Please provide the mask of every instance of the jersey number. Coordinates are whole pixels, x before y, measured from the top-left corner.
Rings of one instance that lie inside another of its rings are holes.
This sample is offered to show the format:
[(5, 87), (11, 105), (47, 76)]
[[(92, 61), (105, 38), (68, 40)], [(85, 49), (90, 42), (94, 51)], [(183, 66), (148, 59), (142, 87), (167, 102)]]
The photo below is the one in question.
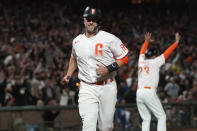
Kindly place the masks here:
[[(145, 66), (144, 69), (146, 72), (146, 74), (149, 74), (149, 67), (147, 66)], [(140, 73), (144, 70), (143, 69), (140, 65), (139, 69), (139, 73)]]
[(102, 47), (103, 49), (103, 44), (99, 43), (97, 45), (96, 43), (95, 50), (95, 55), (98, 56), (98, 55), (103, 56), (103, 52)]
[[(103, 56), (103, 52), (102, 47), (103, 49), (103, 44), (99, 43), (97, 43), (95, 47), (95, 55), (98, 56), (98, 55)], [(127, 50), (127, 48), (123, 45), (125, 44), (121, 44), (120, 46), (125, 53)]]
[(123, 45), (125, 44), (121, 44), (120, 46), (125, 53), (127, 50), (127, 48)]

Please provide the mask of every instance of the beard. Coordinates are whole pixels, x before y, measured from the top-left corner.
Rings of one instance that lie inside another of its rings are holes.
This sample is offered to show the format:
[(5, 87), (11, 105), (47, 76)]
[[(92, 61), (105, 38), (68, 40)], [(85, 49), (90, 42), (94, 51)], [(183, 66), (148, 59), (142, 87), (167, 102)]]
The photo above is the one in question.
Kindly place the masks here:
[(100, 28), (100, 26), (95, 26), (97, 27), (88, 27), (86, 28), (86, 32), (89, 34), (94, 34), (98, 32)]

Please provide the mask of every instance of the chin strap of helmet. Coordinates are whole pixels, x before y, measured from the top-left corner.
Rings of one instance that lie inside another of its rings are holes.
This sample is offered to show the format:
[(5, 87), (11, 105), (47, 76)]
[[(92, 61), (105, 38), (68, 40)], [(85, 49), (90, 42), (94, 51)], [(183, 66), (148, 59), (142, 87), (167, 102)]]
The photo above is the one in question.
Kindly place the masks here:
[(98, 26), (94, 28), (94, 32), (98, 32), (100, 29), (100, 25), (98, 25)]
[(87, 32), (89, 33), (87, 34), (92, 34), (97, 33), (100, 29), (100, 25), (99, 25), (95, 27), (93, 31), (94, 32), (91, 32), (87, 31), (87, 28), (86, 31)]

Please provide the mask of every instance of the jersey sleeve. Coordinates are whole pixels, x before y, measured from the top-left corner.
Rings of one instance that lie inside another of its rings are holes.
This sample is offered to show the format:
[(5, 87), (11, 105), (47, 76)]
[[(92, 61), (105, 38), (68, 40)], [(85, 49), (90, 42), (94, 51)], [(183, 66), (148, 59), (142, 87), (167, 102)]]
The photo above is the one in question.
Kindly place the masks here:
[(139, 57), (139, 62), (140, 62), (144, 61), (145, 57), (145, 55), (144, 54), (140, 54)]
[(71, 56), (71, 57), (76, 58), (76, 55), (74, 49), (72, 47)]
[(149, 43), (150, 42), (145, 41), (140, 51), (140, 55), (142, 54), (146, 54), (145, 53), (148, 47)]
[(164, 55), (165, 61), (174, 50), (178, 45), (178, 43), (176, 42), (174, 43), (167, 49), (166, 49), (164, 53), (163, 52)]
[(164, 63), (165, 65), (165, 58), (163, 54), (159, 56), (154, 59), (156, 66), (157, 64), (160, 68)]
[[(72, 46), (71, 57), (76, 58), (76, 53), (74, 49), (74, 45), (73, 43)], [(74, 41), (72, 42), (74, 43)]]
[(111, 43), (110, 44), (110, 48), (114, 57), (116, 58), (114, 59), (120, 59), (126, 56), (128, 52), (128, 50), (125, 46), (120, 39), (115, 36), (111, 39), (113, 39)]

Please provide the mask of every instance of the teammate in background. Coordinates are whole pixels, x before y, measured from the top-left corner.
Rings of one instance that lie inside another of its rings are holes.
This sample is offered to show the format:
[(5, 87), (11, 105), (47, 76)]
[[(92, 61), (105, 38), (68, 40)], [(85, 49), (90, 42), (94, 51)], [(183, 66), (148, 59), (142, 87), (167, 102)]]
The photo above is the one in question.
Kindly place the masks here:
[(119, 68), (128, 63), (128, 55), (127, 57), (128, 50), (121, 41), (120, 39), (113, 35), (100, 29), (101, 23), (101, 10), (90, 6), (89, 6), (84, 10), (83, 17), (85, 28), (85, 33), (77, 36), (73, 41), (72, 47), (72, 51), (67, 74), (64, 76), (63, 81), (68, 83), (71, 76), (74, 71), (78, 68), (78, 77), (80, 80), (79, 96), (78, 103), (79, 109), (79, 113), (82, 119), (83, 127), (82, 131), (96, 131), (98, 121), (98, 128), (102, 131), (112, 131), (113, 127), (113, 122), (115, 107), (117, 100), (117, 85), (115, 79), (116, 72)]
[(137, 101), (137, 105), (139, 113), (143, 121), (142, 124), (142, 131), (150, 131), (151, 113), (152, 112), (158, 120), (157, 127), (157, 131), (166, 131), (166, 115), (159, 99), (156, 93), (157, 88), (159, 80), (159, 74), (160, 68), (165, 62), (169, 56), (178, 45), (180, 38), (179, 32), (175, 34), (175, 41), (164, 53), (157, 57), (156, 58), (157, 52), (157, 50), (153, 48), (149, 50), (146, 53), (147, 47), (148, 49), (149, 42), (152, 42), (151, 37), (151, 33), (146, 33), (145, 36), (145, 41), (140, 51), (139, 59), (138, 64), (138, 80)]

